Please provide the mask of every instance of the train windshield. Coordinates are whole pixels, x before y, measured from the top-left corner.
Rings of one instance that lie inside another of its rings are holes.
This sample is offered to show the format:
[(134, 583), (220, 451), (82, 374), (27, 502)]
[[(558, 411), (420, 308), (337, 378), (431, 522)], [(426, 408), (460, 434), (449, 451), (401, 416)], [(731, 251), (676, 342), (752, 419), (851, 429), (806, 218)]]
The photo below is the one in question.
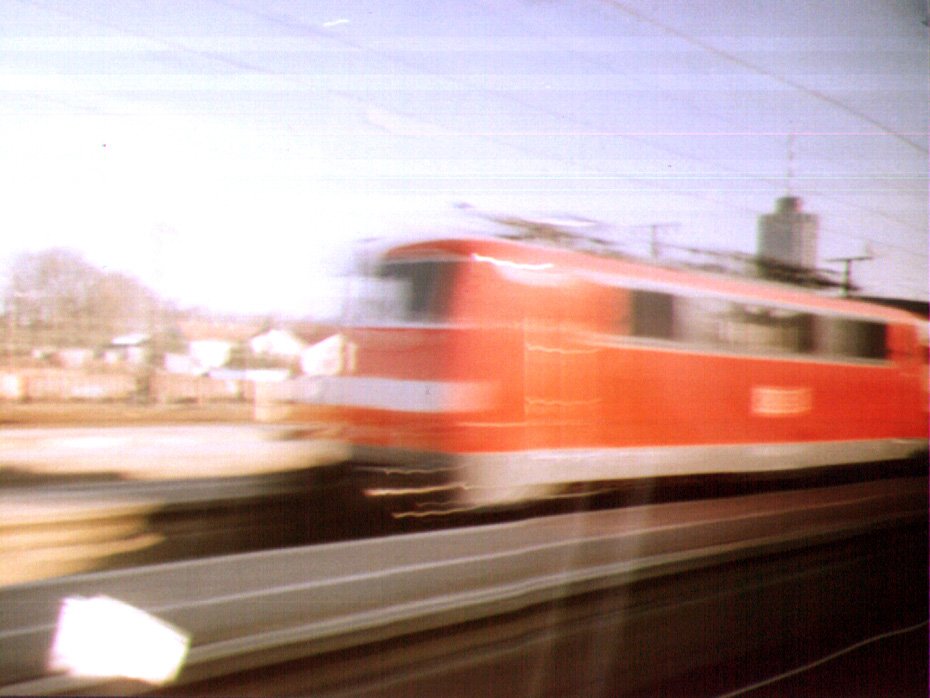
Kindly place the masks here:
[(365, 289), (356, 300), (356, 307), (351, 318), (355, 323), (363, 322), (368, 324), (401, 323), (422, 323), (435, 324), (449, 321), (453, 284), (457, 262), (444, 260), (391, 260), (382, 262), (376, 269), (374, 275), (365, 279)]

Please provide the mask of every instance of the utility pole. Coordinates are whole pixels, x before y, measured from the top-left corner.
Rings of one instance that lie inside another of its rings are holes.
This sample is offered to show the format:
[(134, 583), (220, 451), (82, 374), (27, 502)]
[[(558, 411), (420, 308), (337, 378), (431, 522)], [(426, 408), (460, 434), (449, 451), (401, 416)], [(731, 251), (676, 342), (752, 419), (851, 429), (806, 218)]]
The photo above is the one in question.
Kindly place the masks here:
[(679, 223), (667, 222), (661, 222), (657, 223), (653, 223), (649, 225), (650, 237), (650, 255), (652, 259), (658, 259), (662, 254), (662, 246), (660, 238), (660, 233), (665, 233), (677, 229), (680, 225)]
[(873, 259), (873, 255), (863, 255), (859, 256), (836, 258), (826, 260), (827, 262), (844, 263), (844, 269), (842, 285), (843, 296), (847, 297), (851, 288), (851, 267), (854, 262), (865, 261), (869, 261)]

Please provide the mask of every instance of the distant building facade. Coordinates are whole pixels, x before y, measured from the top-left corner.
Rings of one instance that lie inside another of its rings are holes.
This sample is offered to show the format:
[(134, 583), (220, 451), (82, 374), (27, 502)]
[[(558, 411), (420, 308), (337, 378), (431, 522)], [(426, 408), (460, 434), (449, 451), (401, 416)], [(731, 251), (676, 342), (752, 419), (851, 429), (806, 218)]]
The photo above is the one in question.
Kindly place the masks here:
[(780, 264), (807, 269), (817, 268), (818, 246), (819, 216), (801, 211), (802, 203), (800, 197), (786, 196), (777, 200), (774, 212), (760, 216), (758, 226), (758, 237), (757, 256), (762, 259)]

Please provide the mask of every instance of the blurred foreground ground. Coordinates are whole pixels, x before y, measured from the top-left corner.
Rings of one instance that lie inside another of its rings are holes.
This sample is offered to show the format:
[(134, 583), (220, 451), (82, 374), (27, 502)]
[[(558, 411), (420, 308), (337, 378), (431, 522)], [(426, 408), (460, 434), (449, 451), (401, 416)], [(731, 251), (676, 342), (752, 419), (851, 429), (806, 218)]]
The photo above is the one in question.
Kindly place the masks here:
[(280, 520), (279, 509), (299, 519), (307, 484), (301, 471), (334, 457), (310, 441), (289, 438), (289, 430), (255, 423), (250, 403), (220, 403), (169, 405), (62, 403), (0, 404), (0, 586), (91, 570), (253, 549), (259, 537), (263, 546), (294, 544), (293, 528)]
[(254, 406), (249, 402), (192, 404), (139, 404), (117, 403), (44, 403), (0, 403), (0, 426), (12, 427), (51, 426), (99, 426), (193, 423), (245, 423), (253, 421)]

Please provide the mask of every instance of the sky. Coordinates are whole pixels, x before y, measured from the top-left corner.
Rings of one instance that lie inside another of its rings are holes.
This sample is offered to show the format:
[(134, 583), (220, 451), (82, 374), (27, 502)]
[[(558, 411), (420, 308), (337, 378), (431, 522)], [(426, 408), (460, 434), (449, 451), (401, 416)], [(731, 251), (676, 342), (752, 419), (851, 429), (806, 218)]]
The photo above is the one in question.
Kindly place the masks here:
[(928, 299), (928, 43), (925, 5), (919, 0), (705, 0), (473, 0), (368, 2), (324, 0), (112, 0), (1, 0), (0, 7), (0, 262), (7, 267), (19, 252), (70, 246), (104, 269), (130, 273), (174, 301), (226, 311), (323, 315), (332, 311), (348, 261), (365, 241), (483, 229), (482, 215), (575, 216), (606, 222), (617, 244), (642, 247), (656, 223), (663, 244), (754, 252), (758, 217), (789, 192), (821, 221), (819, 256), (823, 267), (840, 269), (831, 259), (869, 254), (873, 259), (853, 266), (854, 280), (870, 295)]

